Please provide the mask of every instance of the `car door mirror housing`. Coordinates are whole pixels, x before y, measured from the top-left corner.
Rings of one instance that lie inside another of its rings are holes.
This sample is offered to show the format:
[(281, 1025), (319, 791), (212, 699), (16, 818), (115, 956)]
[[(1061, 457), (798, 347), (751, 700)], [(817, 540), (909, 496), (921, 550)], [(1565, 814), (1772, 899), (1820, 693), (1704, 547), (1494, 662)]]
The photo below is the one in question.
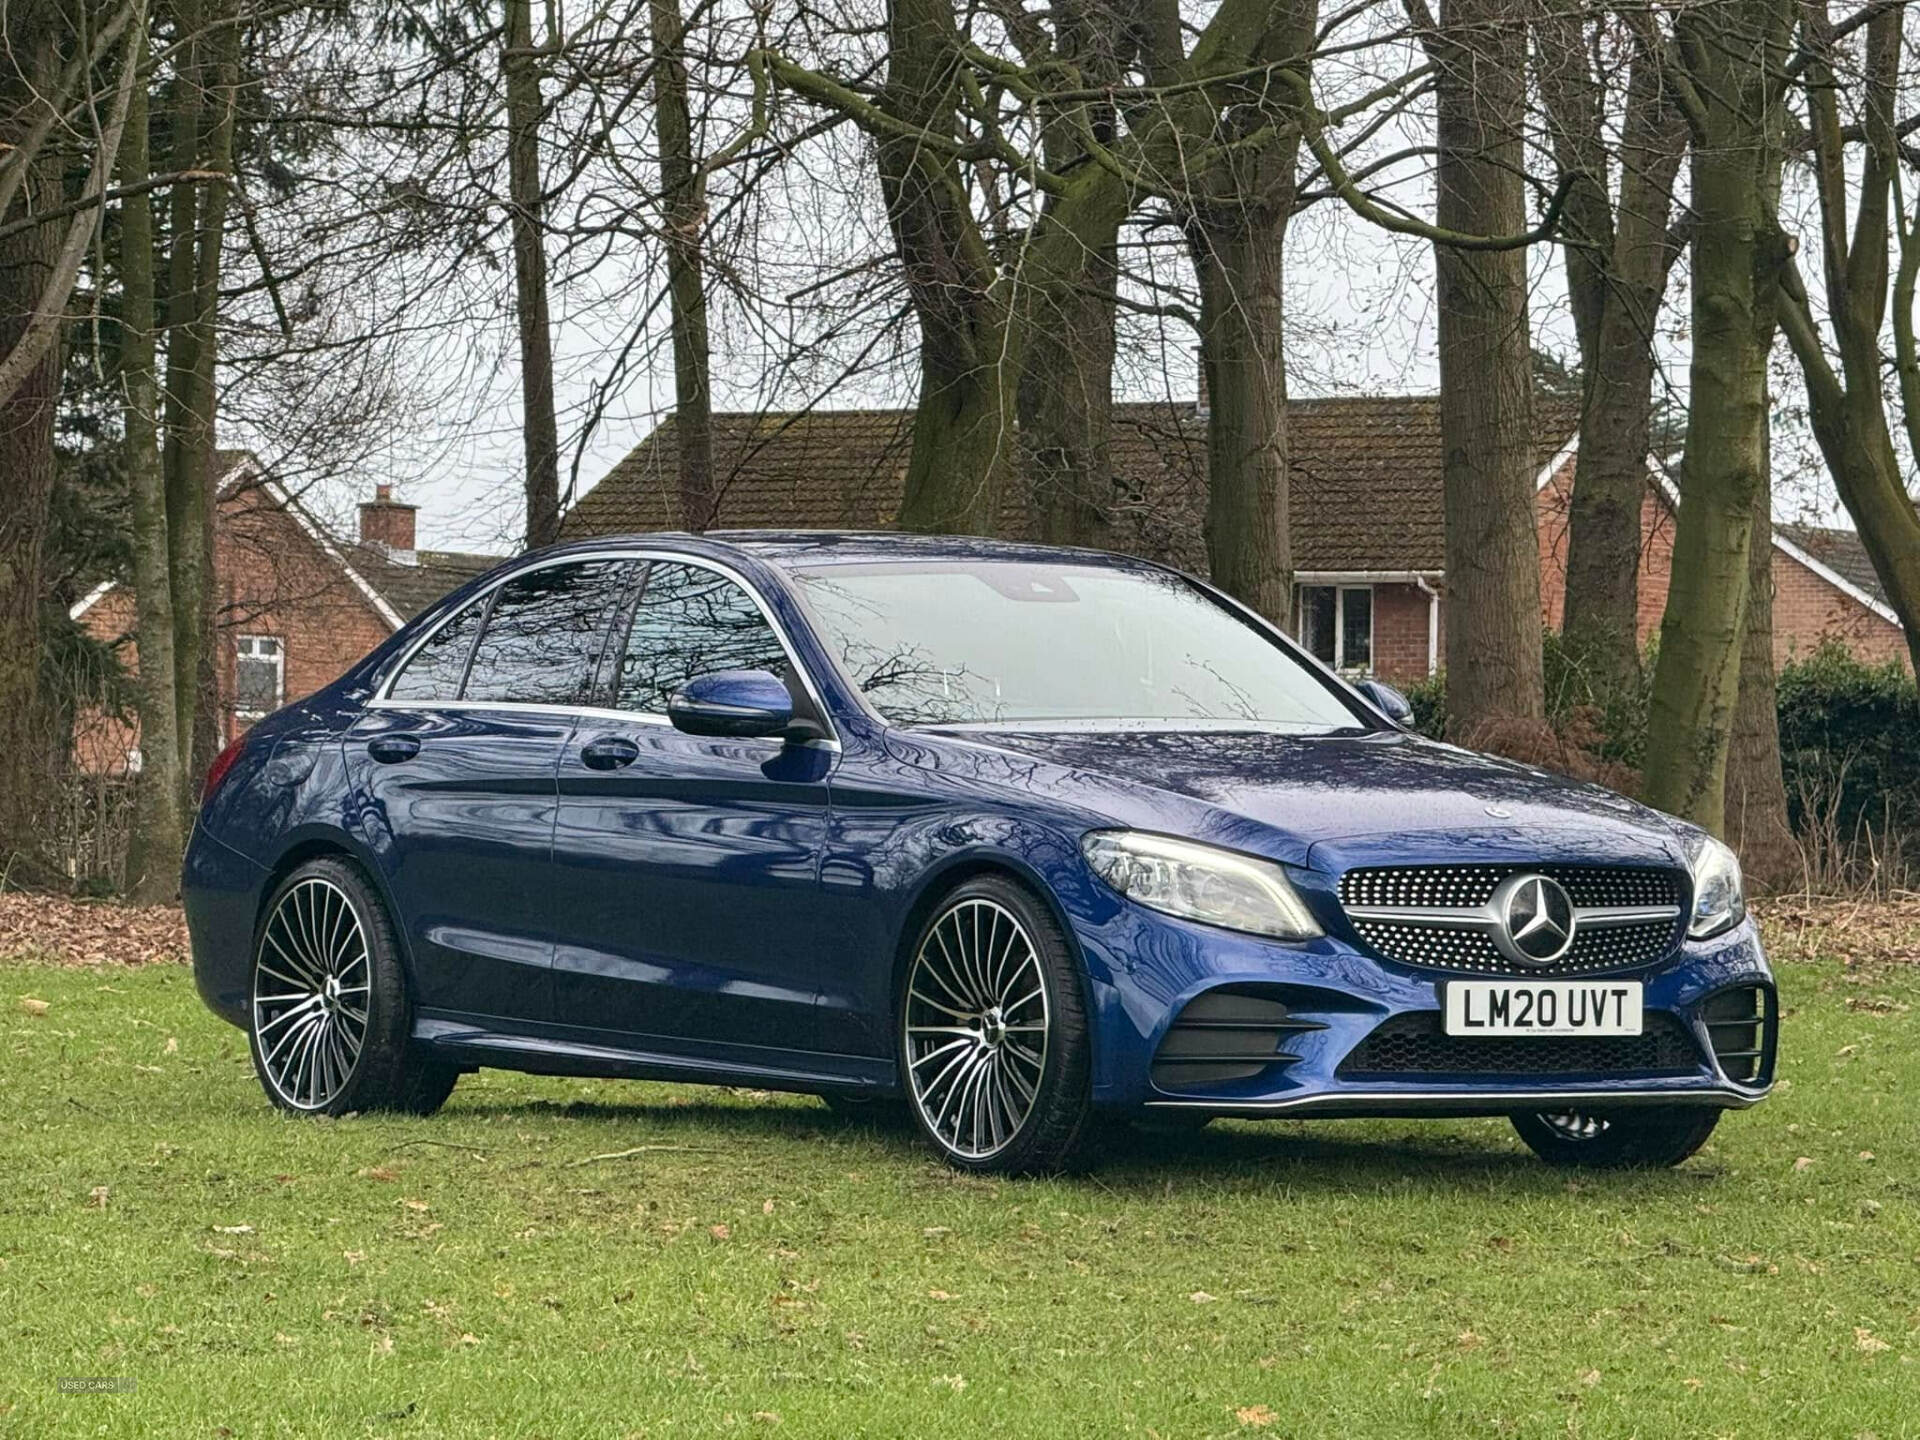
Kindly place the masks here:
[(765, 670), (727, 670), (694, 677), (671, 696), (667, 713), (675, 728), (693, 735), (739, 738), (784, 737), (795, 727), (792, 696), (780, 678)]
[(1381, 681), (1368, 679), (1358, 682), (1357, 687), (1364, 697), (1398, 727), (1404, 729), (1413, 729), (1414, 719), (1413, 710), (1410, 702), (1404, 694), (1396, 688)]

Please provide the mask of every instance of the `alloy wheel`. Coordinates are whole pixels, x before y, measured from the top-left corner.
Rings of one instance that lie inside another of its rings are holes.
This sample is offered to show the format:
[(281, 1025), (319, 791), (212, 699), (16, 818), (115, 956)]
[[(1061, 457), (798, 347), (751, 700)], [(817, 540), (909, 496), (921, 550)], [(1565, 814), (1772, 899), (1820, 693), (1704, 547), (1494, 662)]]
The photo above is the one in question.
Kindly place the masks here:
[(346, 892), (325, 878), (309, 877), (298, 881), (283, 894), (263, 928), (254, 979), (253, 1008), (255, 1042), (263, 1075), (286, 1104), (305, 1110), (322, 1110), (342, 1093), (352, 1076), (366, 1041), (369, 1019), (370, 972), (367, 939), (360, 920)]
[(909, 970), (903, 1017), (908, 1088), (918, 1113), (937, 1141), (955, 1155), (970, 1160), (988, 1159), (1010, 1145), (1032, 1115), (1047, 1067), (1050, 1009), (1039, 957), (1027, 930), (1009, 910), (991, 900), (969, 897), (951, 906), (930, 929)]
[(1570, 1141), (1589, 1141), (1598, 1138), (1608, 1130), (1610, 1122), (1604, 1118), (1581, 1112), (1542, 1112), (1538, 1118), (1560, 1137)]

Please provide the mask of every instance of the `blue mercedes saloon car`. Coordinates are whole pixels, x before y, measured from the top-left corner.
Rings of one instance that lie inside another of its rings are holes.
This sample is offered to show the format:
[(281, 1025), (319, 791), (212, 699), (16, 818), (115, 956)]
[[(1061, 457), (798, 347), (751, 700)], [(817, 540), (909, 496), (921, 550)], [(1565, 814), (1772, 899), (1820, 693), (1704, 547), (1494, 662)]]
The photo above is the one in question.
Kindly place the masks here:
[(1258, 616), (1194, 578), (1132, 558), (987, 541), (874, 534), (648, 535), (565, 546), (513, 561), (442, 601), (326, 689), (260, 722), (212, 766), (183, 881), (198, 987), (213, 1011), (245, 1030), (268, 1099), (291, 1112), (433, 1111), (475, 1067), (812, 1091), (849, 1113), (903, 1112), (946, 1160), (963, 1169), (1025, 1174), (1066, 1165), (1109, 1120), (1285, 1116), (1503, 1116), (1550, 1163), (1673, 1165), (1771, 1087), (1779, 1006), (1732, 852), (1704, 832), (1601, 789), (1416, 737), (1398, 693), (1333, 675)]

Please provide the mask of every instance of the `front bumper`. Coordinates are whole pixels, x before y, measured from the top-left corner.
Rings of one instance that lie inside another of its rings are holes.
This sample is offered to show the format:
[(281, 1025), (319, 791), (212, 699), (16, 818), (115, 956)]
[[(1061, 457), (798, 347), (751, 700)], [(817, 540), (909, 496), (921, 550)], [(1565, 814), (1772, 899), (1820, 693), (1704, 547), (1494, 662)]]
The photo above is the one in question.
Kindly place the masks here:
[[(1663, 1041), (1652, 1061), (1645, 1047), (1570, 1046), (1539, 1063), (1501, 1050), (1499, 1039), (1474, 1040), (1459, 1064), (1449, 1062), (1446, 1040), (1437, 1037), (1442, 985), (1461, 976), (1386, 962), (1332, 935), (1305, 944), (1282, 944), (1213, 929), (1124, 905), (1075, 930), (1099, 980), (1091, 995), (1097, 1019), (1094, 1100), (1103, 1107), (1168, 1109), (1222, 1115), (1439, 1116), (1504, 1115), (1517, 1109), (1682, 1104), (1742, 1109), (1761, 1100), (1771, 1088), (1779, 1009), (1772, 975), (1751, 920), (1713, 940), (1687, 943), (1659, 964), (1588, 979), (1633, 979), (1643, 983), (1645, 1022)], [(1193, 1035), (1173, 1033), (1187, 1015), (1250, 1039), (1231, 1017), (1249, 1001), (1274, 1017), (1271, 1064), (1196, 1068), (1170, 1084), (1165, 1058)], [(1397, 1031), (1432, 1032), (1427, 1060), (1400, 1065), (1392, 1075), (1346, 1064), (1368, 1037), (1389, 1024)], [(1755, 1012), (1749, 1038), (1731, 1030), (1724, 1015), (1750, 999)], [(1738, 1048), (1753, 1059), (1721, 1058)]]

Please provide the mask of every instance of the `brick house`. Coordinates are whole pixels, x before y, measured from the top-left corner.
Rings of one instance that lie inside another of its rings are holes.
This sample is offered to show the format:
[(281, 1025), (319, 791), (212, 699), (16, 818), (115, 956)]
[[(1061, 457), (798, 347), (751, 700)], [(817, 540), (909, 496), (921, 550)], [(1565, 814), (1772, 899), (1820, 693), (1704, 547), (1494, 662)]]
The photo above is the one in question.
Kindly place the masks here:
[[(1290, 403), (1290, 525), (1296, 572), (1296, 627), (1304, 644), (1336, 667), (1407, 684), (1443, 665), (1444, 539), (1439, 405), (1431, 396), (1306, 399)], [(899, 504), (910, 445), (910, 411), (876, 410), (714, 415), (714, 466), (719, 485), (717, 528), (875, 529), (889, 527)], [(1112, 452), (1121, 502), (1113, 511), (1113, 547), (1205, 574), (1206, 422), (1192, 403), (1116, 404)], [(1780, 525), (1774, 540), (1776, 651), (1781, 660), (1836, 638), (1870, 661), (1906, 656), (1903, 634), (1852, 531)], [(567, 538), (676, 528), (681, 522), (675, 485), (677, 436), (670, 417), (574, 506), (562, 522)], [(1577, 446), (1575, 410), (1542, 405), (1535, 451), (1544, 619), (1557, 628), (1564, 601), (1566, 512)], [(1640, 577), (1641, 639), (1656, 629), (1666, 600), (1676, 493), (1664, 477), (1650, 471)], [(1036, 533), (1023, 495), (1008, 500), (1001, 531), (1018, 537)]]
[[(415, 541), (416, 507), (395, 501), (387, 484), (360, 506), (357, 536), (337, 537), (246, 451), (219, 454), (215, 543), (216, 680), (222, 744), (279, 706), (318, 690), (443, 594), (498, 562), (497, 556), (418, 550)], [(137, 666), (135, 605), (131, 587), (109, 581), (94, 589), (69, 612), (97, 638), (123, 647), (128, 666)], [(138, 765), (137, 730), (109, 718), (83, 719), (76, 732), (76, 758), (91, 773), (125, 773)]]

